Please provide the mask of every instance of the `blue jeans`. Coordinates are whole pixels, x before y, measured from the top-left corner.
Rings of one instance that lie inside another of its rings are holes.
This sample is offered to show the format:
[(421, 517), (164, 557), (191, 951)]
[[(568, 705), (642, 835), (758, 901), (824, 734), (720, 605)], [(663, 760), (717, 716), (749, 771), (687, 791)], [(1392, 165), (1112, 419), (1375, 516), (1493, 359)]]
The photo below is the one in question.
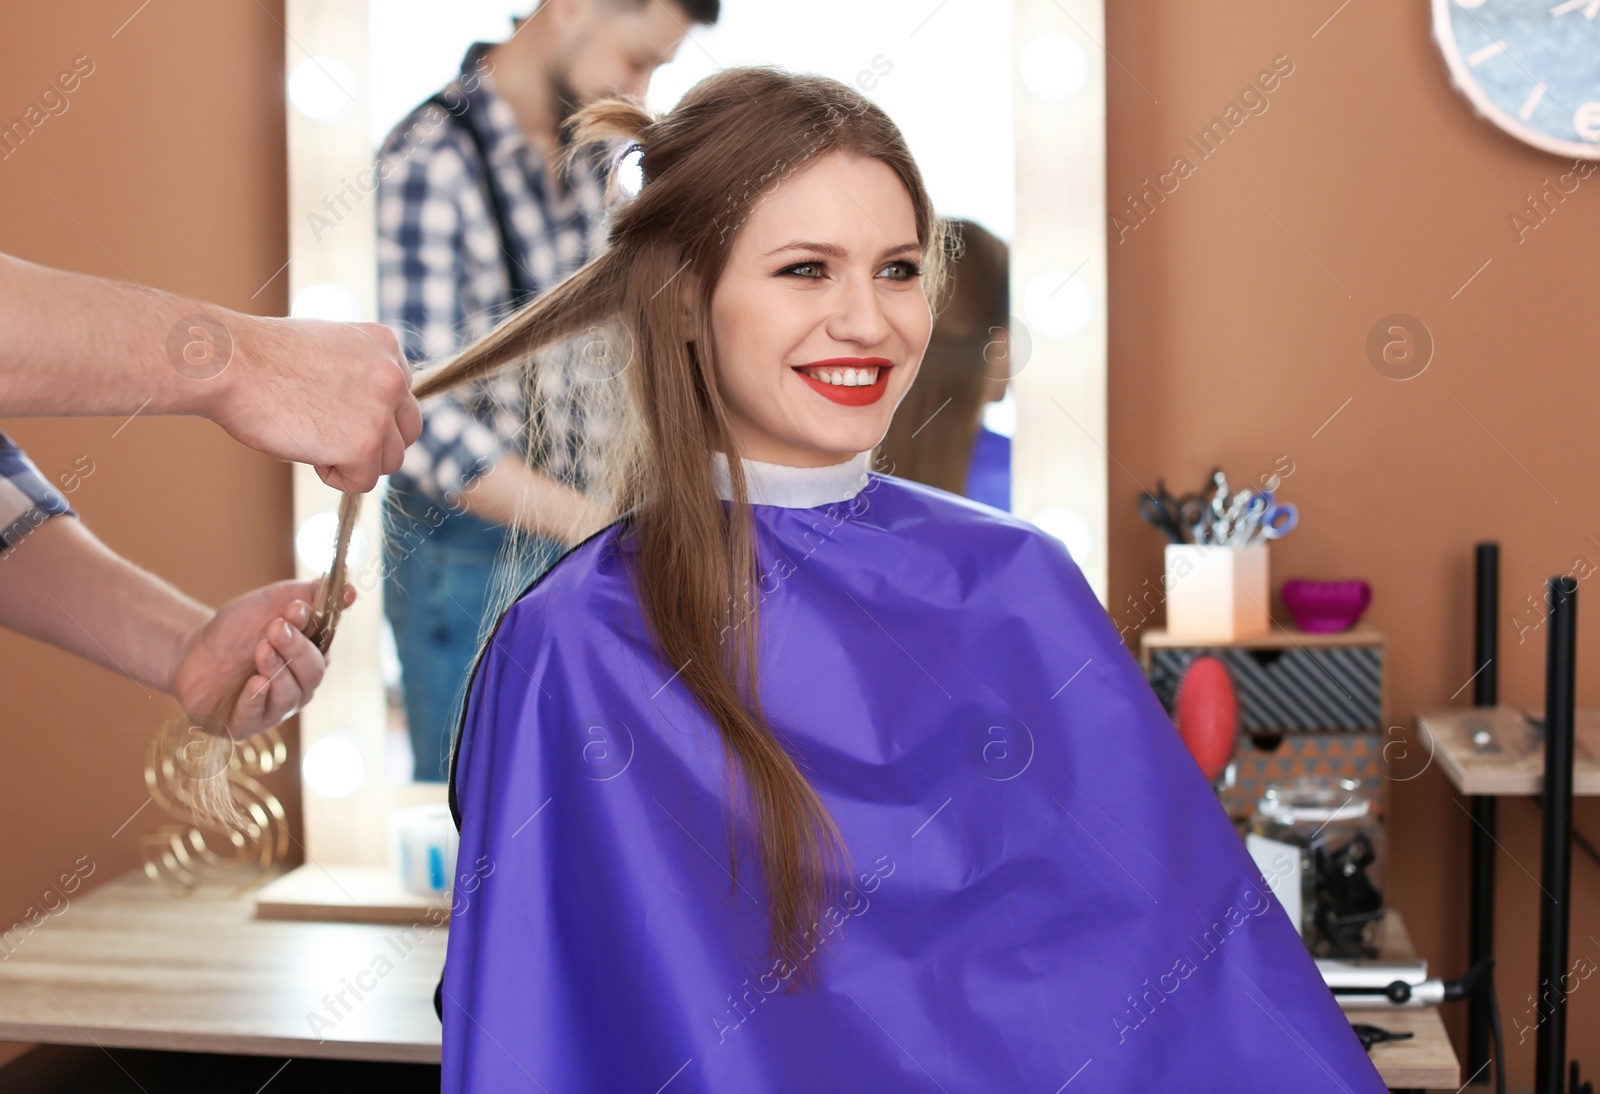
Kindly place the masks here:
[[(491, 580), (510, 532), (503, 526), (485, 521), (459, 509), (453, 512), (422, 497), (392, 488), (385, 500), (384, 587), (385, 612), (395, 635), (416, 781), (443, 781), (447, 778), (450, 747), (461, 716), (469, 674), (479, 648), (479, 640), (496, 622), (486, 618)], [(518, 563), (516, 589), (519, 593), (567, 550), (565, 545), (549, 538), (524, 536), (522, 544), (528, 556)]]

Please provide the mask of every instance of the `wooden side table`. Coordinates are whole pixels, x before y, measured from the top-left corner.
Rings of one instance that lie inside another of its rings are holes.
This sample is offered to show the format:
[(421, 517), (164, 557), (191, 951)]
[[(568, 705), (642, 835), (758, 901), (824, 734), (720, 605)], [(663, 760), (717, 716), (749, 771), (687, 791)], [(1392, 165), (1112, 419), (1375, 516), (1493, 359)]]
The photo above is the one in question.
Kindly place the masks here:
[[(1158, 697), (1170, 711), (1183, 672), (1195, 656), (1206, 654), (1222, 660), (1234, 682), (1240, 710), (1240, 747), (1235, 763), (1262, 767), (1253, 739), (1285, 738), (1279, 746), (1295, 755), (1272, 762), (1276, 767), (1301, 773), (1360, 780), (1381, 814), (1386, 813), (1381, 774), (1381, 736), (1385, 723), (1384, 634), (1366, 627), (1333, 634), (1314, 634), (1275, 625), (1269, 634), (1232, 639), (1211, 639), (1175, 636), (1155, 627), (1141, 633), (1140, 662)], [(1437, 1008), (1348, 1010), (1350, 1021), (1415, 1034), (1411, 1039), (1374, 1045), (1370, 1056), (1385, 1082), (1392, 1090), (1456, 1089), (1460, 1082), (1460, 1065)], [(1416, 955), (1400, 914), (1391, 908), (1386, 916), (1378, 956), (1390, 960), (1412, 960)], [(1248, 771), (1240, 770), (1237, 784), (1224, 790), (1221, 801), (1239, 825), (1247, 819), (1260, 788)], [(1321, 748), (1296, 750), (1286, 742), (1321, 744)]]
[[(1542, 719), (1506, 705), (1421, 712), (1417, 725), (1431, 763), (1436, 763), (1449, 781), (1473, 802), (1473, 869), (1471, 875), (1470, 932), (1475, 942), (1472, 959), (1493, 955), (1494, 851), (1495, 803), (1500, 797), (1515, 796), (1543, 799), (1546, 746)], [(1570, 765), (1572, 796), (1600, 796), (1600, 710), (1569, 710), (1572, 731)], [(1556, 902), (1541, 881), (1541, 963), (1548, 931), (1564, 938), (1567, 924), (1550, 913)], [(1545, 863), (1562, 842), (1549, 807), (1545, 811), (1540, 854)], [(1566, 1013), (1563, 1006), (1559, 1016), (1564, 1042)], [(1473, 1039), (1484, 1040), (1486, 1029)], [(1550, 979), (1541, 975), (1541, 986)], [(1539, 1032), (1547, 1034), (1543, 1021)], [(1555, 1080), (1564, 1085), (1564, 1075)]]
[[(1460, 1065), (1437, 1007), (1349, 1010), (1345, 1012), (1353, 1024), (1371, 1024), (1395, 1032), (1412, 1032), (1415, 1036), (1407, 1040), (1383, 1042), (1373, 1046), (1370, 1056), (1385, 1084), (1394, 1091), (1439, 1090), (1457, 1091), (1460, 1084)], [(1411, 961), (1416, 957), (1407, 929), (1399, 912), (1391, 909), (1385, 914), (1379, 958), (1391, 961)]]

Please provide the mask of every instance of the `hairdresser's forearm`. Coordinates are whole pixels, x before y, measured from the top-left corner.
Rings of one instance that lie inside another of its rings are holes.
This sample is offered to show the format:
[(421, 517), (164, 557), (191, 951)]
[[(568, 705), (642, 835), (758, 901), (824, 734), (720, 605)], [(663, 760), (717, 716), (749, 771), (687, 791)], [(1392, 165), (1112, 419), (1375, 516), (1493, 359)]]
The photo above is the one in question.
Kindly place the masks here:
[(169, 359), (167, 345), (170, 332), (186, 316), (203, 313), (233, 322), (233, 313), (170, 294), (91, 276), (47, 268), (0, 254), (0, 326), (7, 334), (0, 342), (0, 416), (126, 415), (142, 408), (149, 414), (209, 414), (219, 386), (213, 381), (185, 376)]
[(169, 692), (187, 637), (215, 613), (108, 549), (75, 517), (64, 515), (50, 518), (0, 558), (0, 625), (41, 640), (129, 676), (146, 686)]
[(515, 455), (503, 455), (490, 470), (477, 478), (461, 496), (468, 511), (482, 519), (505, 525), (516, 525), (532, 533), (570, 544), (578, 542), (594, 530), (596, 508), (583, 494), (528, 466)]
[(275, 458), (312, 464), (324, 482), (337, 489), (364, 492), (401, 465), (404, 451), (421, 430), (420, 410), (409, 389), (409, 374), (392, 331), (376, 324), (257, 317), (134, 285), (45, 268), (0, 254), (0, 416), (176, 414), (209, 417), (238, 441)]

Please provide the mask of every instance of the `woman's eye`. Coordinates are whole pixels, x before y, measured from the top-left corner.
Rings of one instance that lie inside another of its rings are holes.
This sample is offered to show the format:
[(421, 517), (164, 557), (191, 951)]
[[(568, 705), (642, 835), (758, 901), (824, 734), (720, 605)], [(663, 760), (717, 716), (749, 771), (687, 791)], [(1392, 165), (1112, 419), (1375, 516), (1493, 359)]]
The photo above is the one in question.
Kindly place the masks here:
[[(898, 260), (885, 266), (884, 270), (894, 270), (899, 271), (890, 277), (891, 280), (904, 281), (913, 279), (921, 275), (923, 271), (919, 265), (909, 260)], [(819, 279), (826, 266), (818, 261), (791, 265), (780, 272), (787, 274), (796, 274), (804, 279)]]

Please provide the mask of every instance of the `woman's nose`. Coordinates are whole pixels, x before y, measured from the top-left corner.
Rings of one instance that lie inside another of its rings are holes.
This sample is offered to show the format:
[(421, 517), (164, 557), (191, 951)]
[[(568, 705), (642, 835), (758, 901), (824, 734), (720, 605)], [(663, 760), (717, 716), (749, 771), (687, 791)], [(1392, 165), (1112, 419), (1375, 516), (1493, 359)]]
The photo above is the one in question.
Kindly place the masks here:
[(869, 274), (845, 279), (839, 291), (834, 312), (829, 324), (829, 333), (835, 340), (853, 342), (866, 346), (879, 344), (888, 336), (890, 328), (880, 297), (878, 286)]

